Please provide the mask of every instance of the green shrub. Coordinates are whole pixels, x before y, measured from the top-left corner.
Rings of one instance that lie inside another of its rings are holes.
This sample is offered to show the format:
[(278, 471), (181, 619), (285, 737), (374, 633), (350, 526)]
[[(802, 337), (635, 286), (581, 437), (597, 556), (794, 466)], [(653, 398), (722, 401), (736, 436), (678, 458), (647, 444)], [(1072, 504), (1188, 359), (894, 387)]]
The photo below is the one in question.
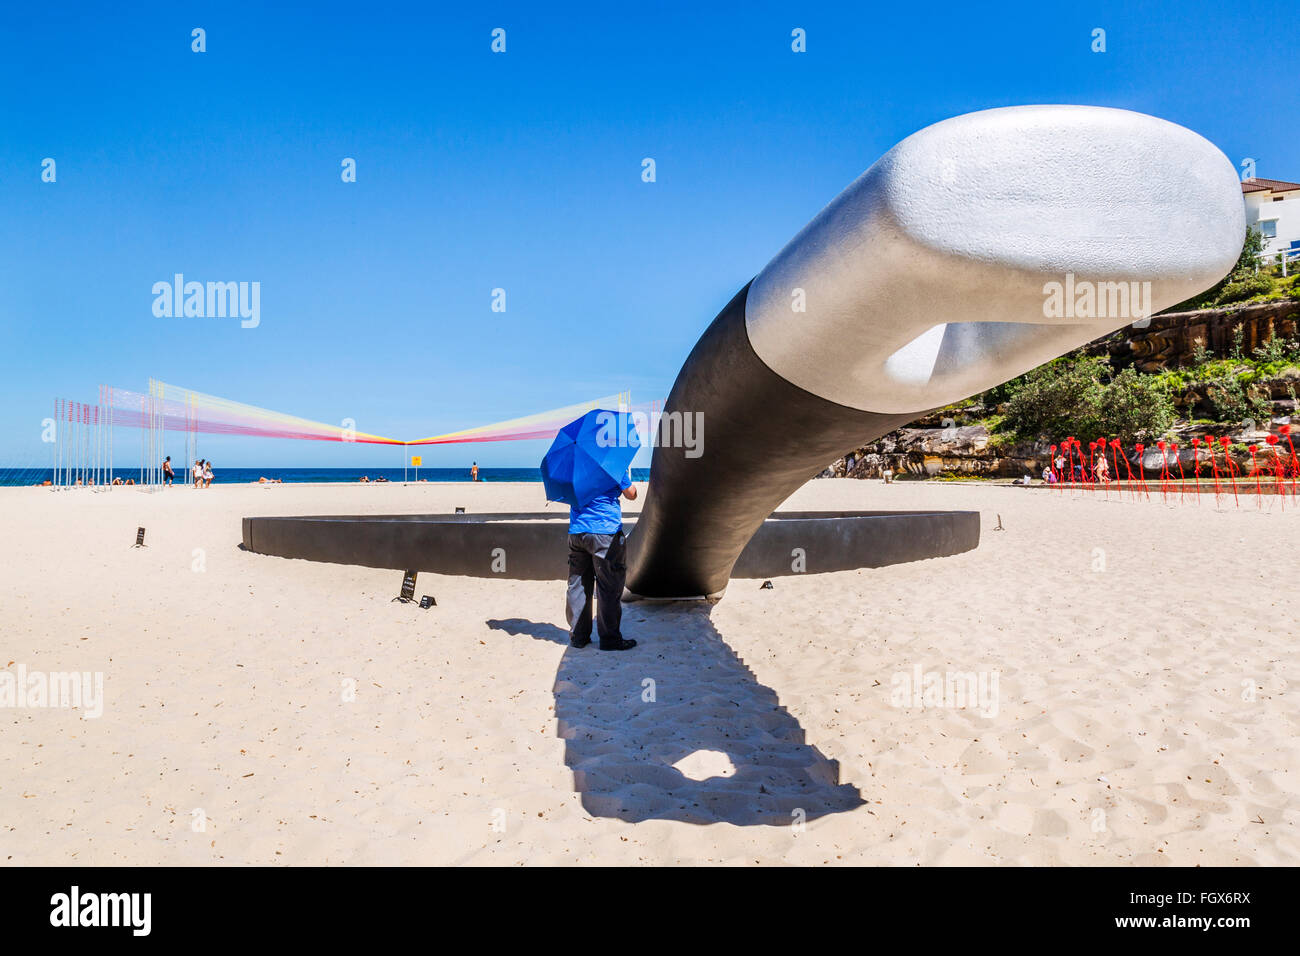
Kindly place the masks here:
[(1292, 363), (1300, 359), (1300, 344), (1294, 339), (1283, 338), (1278, 335), (1273, 335), (1268, 341), (1255, 349), (1253, 354), (1256, 361), (1269, 365), (1277, 363)]
[(1057, 441), (1070, 434), (1084, 440), (1101, 436), (1118, 438), (1126, 442), (1146, 436), (1157, 436), (1166, 432), (1176, 417), (1168, 383), (1160, 376), (1144, 376), (1129, 368), (1115, 375), (1107, 362), (1098, 358), (1084, 358), (1076, 360), (1061, 359), (1048, 364), (1013, 382), (1003, 427), (1022, 436), (1038, 436)]
[(1003, 427), (1024, 435), (1039, 435), (1058, 440), (1067, 435), (1081, 436), (1095, 434), (1095, 424), (1089, 421), (1090, 413), (1098, 404), (1102, 378), (1108, 375), (1109, 365), (1097, 358), (1085, 358), (1072, 361), (1067, 358), (1053, 361), (1002, 387), (1010, 387)]
[[(1216, 306), (1240, 299), (1224, 299), (1223, 295), (1229, 287), (1254, 277), (1261, 266), (1261, 255), (1264, 245), (1264, 238), (1259, 230), (1247, 226), (1242, 249), (1237, 262), (1229, 273), (1212, 288), (1190, 299), (1163, 311), (1168, 312), (1179, 312)], [(1250, 293), (1239, 297), (1248, 298), (1256, 293)], [(1263, 292), (1271, 291), (1271, 287)]]
[(1248, 383), (1240, 376), (1230, 374), (1210, 379), (1210, 387), (1207, 391), (1207, 397), (1213, 411), (1216, 423), (1239, 424), (1248, 418), (1268, 420), (1272, 412), (1272, 403), (1268, 399), (1252, 394)]
[(1278, 281), (1263, 273), (1232, 280), (1224, 286), (1216, 300), (1216, 304), (1224, 304), (1241, 301), (1259, 295), (1272, 293)]
[(1101, 389), (1096, 413), (1101, 435), (1119, 438), (1126, 441), (1145, 436), (1158, 437), (1168, 431), (1175, 421), (1176, 413), (1170, 393), (1158, 377), (1138, 374), (1133, 368), (1126, 368)]

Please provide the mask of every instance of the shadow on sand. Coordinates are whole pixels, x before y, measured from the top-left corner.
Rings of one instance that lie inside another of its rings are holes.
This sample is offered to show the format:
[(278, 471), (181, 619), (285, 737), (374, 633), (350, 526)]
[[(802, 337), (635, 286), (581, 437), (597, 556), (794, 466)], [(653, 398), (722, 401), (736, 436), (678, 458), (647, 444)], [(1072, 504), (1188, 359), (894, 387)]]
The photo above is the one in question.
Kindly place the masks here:
[[(566, 646), (554, 686), (558, 733), (566, 742), (566, 760), (585, 809), (593, 815), (637, 822), (658, 818), (698, 824), (787, 825), (800, 818), (809, 820), (858, 807), (863, 801), (856, 787), (838, 781), (838, 765), (807, 744), (800, 723), (781, 706), (775, 692), (761, 683), (725, 643), (710, 620), (708, 605), (646, 604), (625, 607), (624, 632), (641, 642), (632, 652), (599, 652), (595, 642), (580, 651), (568, 646), (568, 632), (554, 624), (515, 619), (486, 621), (490, 628)], [(685, 774), (674, 765), (696, 754), (684, 764)]]

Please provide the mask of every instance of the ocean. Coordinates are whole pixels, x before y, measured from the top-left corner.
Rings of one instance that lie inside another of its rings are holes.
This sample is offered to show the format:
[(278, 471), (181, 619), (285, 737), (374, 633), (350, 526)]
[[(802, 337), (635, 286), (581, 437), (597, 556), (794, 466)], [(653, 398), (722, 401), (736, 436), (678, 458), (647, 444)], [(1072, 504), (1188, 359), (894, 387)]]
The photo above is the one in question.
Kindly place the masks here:
[[(286, 483), (357, 483), (362, 476), (368, 476), (372, 482), (380, 476), (392, 482), (415, 481), (415, 469), (391, 468), (250, 468), (220, 467), (215, 470), (213, 484), (243, 484), (257, 482), (260, 477), (279, 479)], [(32, 486), (54, 478), (51, 468), (0, 468), (0, 486)], [(541, 482), (540, 470), (536, 468), (501, 468), (479, 467), (479, 480), (487, 482)], [(466, 482), (470, 480), (469, 468), (419, 468), (418, 480), (432, 482)], [(139, 469), (118, 468), (113, 472), (118, 477), (140, 481)], [(634, 481), (646, 481), (649, 476), (649, 468), (633, 468), (632, 472)], [(177, 483), (181, 483), (185, 476), (178, 474)]]

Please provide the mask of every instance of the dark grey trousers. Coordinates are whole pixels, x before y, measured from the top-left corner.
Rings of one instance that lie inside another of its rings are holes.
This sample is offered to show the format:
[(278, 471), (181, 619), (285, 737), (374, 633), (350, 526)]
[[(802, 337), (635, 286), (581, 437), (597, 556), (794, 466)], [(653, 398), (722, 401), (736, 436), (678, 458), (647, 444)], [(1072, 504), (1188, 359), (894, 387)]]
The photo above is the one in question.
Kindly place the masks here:
[(572, 641), (584, 642), (590, 639), (592, 628), (592, 613), (591, 602), (594, 584), (597, 591), (597, 629), (601, 645), (617, 644), (621, 639), (621, 602), (626, 574), (625, 549), (625, 535), (620, 531), (614, 535), (589, 533), (569, 535), (568, 575), (566, 614)]

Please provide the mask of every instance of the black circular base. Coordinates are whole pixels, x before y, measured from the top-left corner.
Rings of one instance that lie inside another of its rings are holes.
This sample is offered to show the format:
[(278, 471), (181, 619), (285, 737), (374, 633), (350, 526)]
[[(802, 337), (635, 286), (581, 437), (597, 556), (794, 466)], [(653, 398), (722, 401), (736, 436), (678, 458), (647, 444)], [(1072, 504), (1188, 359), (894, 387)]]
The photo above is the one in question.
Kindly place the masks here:
[[(251, 552), (288, 558), (442, 574), (526, 580), (561, 580), (567, 576), (567, 515), (552, 513), (244, 517), (242, 547)], [(980, 533), (979, 512), (878, 512), (781, 512), (765, 520), (742, 551), (732, 570), (732, 577), (761, 578), (882, 566), (956, 554), (977, 547)], [(639, 543), (634, 514), (623, 524), (628, 537), (629, 564), (633, 564)], [(654, 597), (696, 598), (701, 594), (658, 595)]]

